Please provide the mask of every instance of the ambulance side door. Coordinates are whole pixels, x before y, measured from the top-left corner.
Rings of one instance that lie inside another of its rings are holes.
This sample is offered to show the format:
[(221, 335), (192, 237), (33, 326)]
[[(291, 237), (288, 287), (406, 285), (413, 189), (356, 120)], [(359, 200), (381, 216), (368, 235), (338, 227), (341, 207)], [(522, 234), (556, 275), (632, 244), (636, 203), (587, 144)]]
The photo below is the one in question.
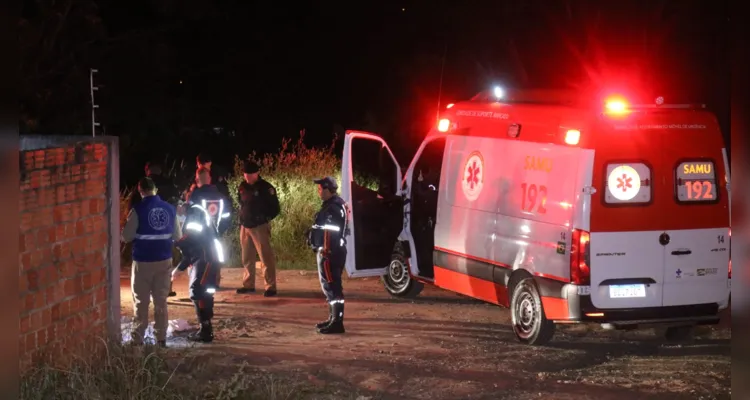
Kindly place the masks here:
[[(394, 155), (383, 139), (374, 134), (356, 131), (346, 131), (342, 159), (341, 197), (348, 204), (348, 224), (346, 269), (349, 277), (360, 277), (379, 276), (384, 274), (389, 264), (393, 247), (403, 227), (403, 200), (401, 190), (402, 175), (400, 167)], [(374, 165), (375, 174), (373, 183), (355, 173), (355, 165)]]

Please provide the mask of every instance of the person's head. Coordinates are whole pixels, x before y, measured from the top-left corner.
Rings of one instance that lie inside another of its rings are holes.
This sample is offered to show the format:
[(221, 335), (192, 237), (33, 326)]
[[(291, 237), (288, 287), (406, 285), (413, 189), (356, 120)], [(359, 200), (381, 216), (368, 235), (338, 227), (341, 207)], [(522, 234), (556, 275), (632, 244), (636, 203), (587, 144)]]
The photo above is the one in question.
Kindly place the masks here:
[(259, 167), (257, 163), (248, 160), (244, 162), (243, 169), (244, 180), (249, 184), (254, 184), (259, 178)]
[(203, 167), (199, 167), (197, 171), (196, 172), (196, 184), (200, 187), (202, 186), (211, 184), (211, 177), (210, 170), (207, 168)]
[(155, 184), (152, 179), (148, 177), (144, 177), (139, 180), (138, 185), (138, 191), (142, 198), (150, 196), (156, 195), (157, 189)]
[(200, 153), (196, 158), (196, 162), (198, 167), (200, 168), (202, 167), (210, 170), (211, 169), (212, 161), (211, 156), (205, 153)]
[(337, 194), (338, 186), (335, 179), (329, 176), (314, 181), (314, 183), (318, 185), (318, 193), (321, 199), (321, 200), (325, 201)]
[(159, 175), (163, 174), (162, 173), (162, 167), (161, 163), (151, 161), (153, 162), (147, 162), (145, 166), (145, 170), (146, 176)]

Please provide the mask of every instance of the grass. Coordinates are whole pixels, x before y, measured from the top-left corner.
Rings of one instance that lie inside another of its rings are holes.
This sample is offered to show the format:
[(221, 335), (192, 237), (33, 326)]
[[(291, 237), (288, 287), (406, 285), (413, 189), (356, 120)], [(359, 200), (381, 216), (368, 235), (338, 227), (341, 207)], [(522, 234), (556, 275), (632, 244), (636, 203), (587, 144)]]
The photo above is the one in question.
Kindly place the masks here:
[(136, 348), (116, 343), (103, 346), (105, 356), (77, 357), (68, 367), (60, 368), (47, 365), (40, 365), (22, 374), (19, 395), (19, 400), (147, 400), (187, 400), (208, 399), (221, 400), (244, 399), (290, 400), (303, 399), (354, 399), (353, 390), (340, 390), (330, 386), (316, 387), (297, 376), (274, 374), (253, 369), (242, 363), (238, 366), (233, 358), (231, 363), (221, 364), (222, 354), (212, 349), (210, 355), (207, 350), (193, 348), (158, 350), (152, 346)]
[[(306, 245), (305, 231), (312, 224), (312, 220), (320, 205), (317, 188), (311, 180), (325, 176), (334, 176), (340, 183), (340, 159), (336, 156), (334, 148), (335, 138), (330, 146), (318, 148), (309, 147), (304, 144), (304, 136), (300, 136), (297, 140), (283, 139), (279, 151), (275, 154), (258, 155), (254, 153), (243, 155), (236, 155), (233, 171), (228, 180), (229, 190), (237, 207), (237, 189), (242, 179), (242, 162), (247, 159), (256, 161), (261, 167), (261, 176), (276, 187), (281, 206), (281, 213), (272, 223), (272, 243), (277, 259), (278, 269), (304, 269), (311, 270), (316, 268), (314, 254)], [(227, 233), (225, 239), (229, 255), (226, 267), (241, 267), (241, 262), (237, 221), (238, 210), (235, 210), (233, 226)], [(185, 176), (186, 164), (182, 163), (168, 162), (163, 163), (171, 166), (168, 174), (173, 177)], [(132, 190), (124, 190), (121, 194), (121, 220), (123, 224), (127, 214), (127, 202)], [(122, 264), (125, 268), (131, 264), (129, 246), (124, 246), (122, 253)]]

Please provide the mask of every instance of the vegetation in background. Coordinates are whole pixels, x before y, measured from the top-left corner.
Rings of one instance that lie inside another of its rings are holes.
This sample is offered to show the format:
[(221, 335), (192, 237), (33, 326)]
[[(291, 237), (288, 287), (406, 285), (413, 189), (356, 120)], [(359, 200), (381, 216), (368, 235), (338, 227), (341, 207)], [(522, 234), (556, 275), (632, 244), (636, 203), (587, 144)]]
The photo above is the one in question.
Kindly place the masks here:
[[(330, 146), (319, 148), (307, 147), (304, 142), (304, 134), (296, 140), (283, 139), (280, 150), (275, 154), (267, 154), (262, 156), (252, 153), (246, 156), (236, 156), (233, 171), (228, 181), (229, 190), (235, 205), (233, 227), (226, 234), (225, 241), (230, 256), (226, 264), (227, 267), (241, 267), (238, 224), (238, 208), (237, 189), (243, 178), (242, 164), (245, 159), (256, 161), (261, 167), (261, 176), (272, 184), (277, 190), (281, 207), (280, 215), (272, 222), (272, 241), (279, 269), (315, 269), (314, 253), (306, 246), (305, 230), (310, 227), (314, 215), (320, 207), (320, 200), (313, 180), (325, 176), (334, 176), (340, 183), (340, 161), (334, 150), (335, 137)], [(176, 179), (184, 176), (187, 166), (183, 163), (164, 163), (170, 166), (165, 173)], [(121, 192), (121, 221), (123, 225), (127, 214), (127, 204), (133, 189)], [(123, 267), (131, 265), (130, 246), (123, 246), (121, 262)]]

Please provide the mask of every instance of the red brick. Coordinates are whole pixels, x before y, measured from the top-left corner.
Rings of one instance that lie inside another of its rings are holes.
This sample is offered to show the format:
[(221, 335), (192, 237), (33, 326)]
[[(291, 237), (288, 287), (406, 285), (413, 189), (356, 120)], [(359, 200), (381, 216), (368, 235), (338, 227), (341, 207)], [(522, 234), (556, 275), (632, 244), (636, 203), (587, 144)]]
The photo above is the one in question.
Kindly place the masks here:
[(31, 252), (24, 252), (26, 253), (19, 254), (19, 261), (21, 268), (25, 271), (27, 271), (32, 268), (31, 256)]
[(26, 273), (26, 277), (28, 284), (29, 289), (33, 291), (37, 291), (39, 288), (39, 274), (38, 270), (33, 270)]
[(71, 255), (71, 247), (70, 242), (58, 242), (53, 245), (53, 253), (54, 257), (58, 260), (67, 260)]
[(19, 294), (24, 295), (28, 290), (28, 280), (26, 276), (26, 272), (19, 274)]
[(25, 212), (20, 215), (20, 232), (26, 232), (33, 228), (33, 226), (34, 214), (30, 212)]
[(25, 335), (25, 339), (24, 340), (26, 344), (25, 350), (26, 354), (36, 349), (36, 332), (32, 332)]
[(57, 223), (62, 222), (66, 222), (74, 220), (72, 213), (72, 206), (69, 204), (65, 204), (63, 205), (57, 205), (54, 209), (54, 222)]
[(56, 199), (56, 195), (55, 188), (51, 187), (46, 188), (42, 188), (38, 190), (37, 197), (37, 204), (42, 207), (46, 207), (54, 205)]
[(20, 318), (20, 336), (22, 336), (30, 330), (30, 325), (31, 321), (29, 316), (25, 316)]
[(53, 207), (44, 207), (33, 210), (32, 217), (32, 227), (37, 229), (40, 228), (52, 226), (56, 220), (54, 220)]
[(38, 330), (42, 328), (42, 315), (40, 311), (35, 311), (30, 314), (30, 331), (34, 331)]
[(99, 287), (94, 291), (94, 303), (97, 304), (104, 304), (106, 307), (107, 297), (107, 285), (103, 285)]
[(34, 154), (33, 152), (25, 151), (26, 152), (21, 152), (20, 157), (23, 161), (24, 169), (28, 171), (34, 169)]
[(64, 288), (64, 293), (65, 297), (67, 297), (72, 296), (76, 294), (76, 281), (78, 281), (74, 278), (70, 278), (65, 280), (62, 284)]

